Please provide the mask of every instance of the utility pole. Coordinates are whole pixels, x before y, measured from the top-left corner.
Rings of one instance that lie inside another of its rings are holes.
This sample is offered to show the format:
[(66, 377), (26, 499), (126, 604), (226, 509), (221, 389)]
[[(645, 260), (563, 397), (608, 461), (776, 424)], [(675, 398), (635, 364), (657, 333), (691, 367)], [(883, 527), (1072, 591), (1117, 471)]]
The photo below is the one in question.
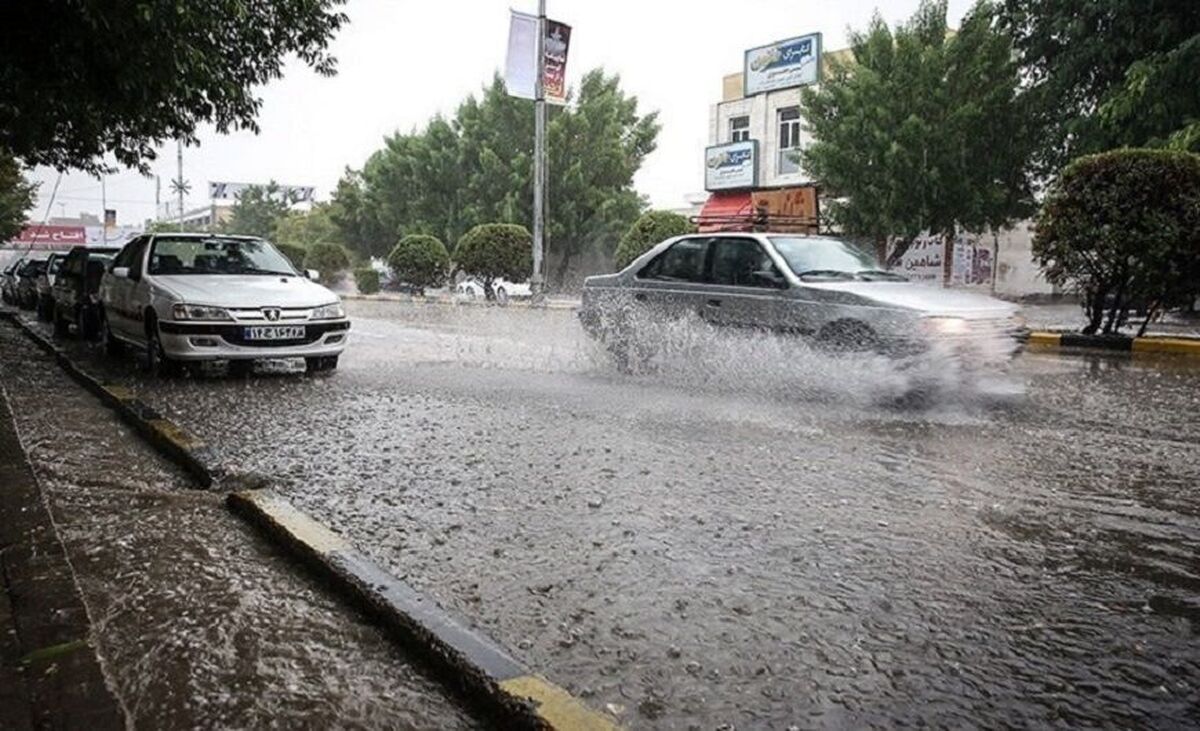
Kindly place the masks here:
[(160, 176), (156, 174), (155, 177), (155, 215), (154, 217), (155, 221), (160, 220), (162, 211), (161, 210), (161, 183)]
[(105, 176), (101, 173), (100, 178), (102, 197), (102, 213), (101, 217), (102, 239), (105, 246), (107, 245), (107, 205)]
[(546, 22), (546, 0), (539, 0), (536, 47), (534, 184), (533, 227), (533, 270), (531, 280), (531, 291), (534, 303), (540, 303), (544, 296), (544, 256), (546, 157), (545, 141), (546, 133), (546, 108), (544, 82), (545, 61), (544, 50)]
[(184, 205), (185, 183), (183, 175), (183, 163), (182, 140), (178, 138), (177, 143), (177, 176), (178, 204), (179, 208), (178, 217), (178, 228), (181, 233), (183, 231), (184, 213)]

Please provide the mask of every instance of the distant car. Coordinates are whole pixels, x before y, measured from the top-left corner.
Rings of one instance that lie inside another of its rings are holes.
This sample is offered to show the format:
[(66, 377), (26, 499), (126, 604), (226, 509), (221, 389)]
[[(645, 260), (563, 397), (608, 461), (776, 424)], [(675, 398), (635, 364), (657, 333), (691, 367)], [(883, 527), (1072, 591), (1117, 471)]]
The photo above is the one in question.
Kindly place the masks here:
[(871, 255), (835, 237), (761, 233), (719, 233), (682, 236), (662, 242), (617, 273), (586, 278), (579, 315), (587, 332), (604, 343), (624, 366), (639, 349), (630, 347), (643, 325), (671, 318), (695, 317), (714, 325), (779, 332), (807, 337), (823, 348), (844, 351), (873, 351), (895, 356), (915, 355), (935, 348), (949, 348), (973, 364), (990, 365), (1006, 361), (1017, 351), (1020, 325), (1014, 305), (984, 295), (922, 286), (881, 268)]
[(224, 360), (243, 368), (256, 359), (303, 358), (308, 372), (335, 370), (351, 327), (338, 296), (314, 281), (317, 272), (299, 273), (284, 255), (264, 239), (245, 236), (171, 233), (146, 235), (133, 239), (116, 255), (100, 283), (101, 316), (100, 329), (107, 353), (118, 354), (129, 344), (145, 351), (150, 369), (163, 375), (177, 373), (185, 362)]
[(85, 340), (93, 340), (97, 337), (100, 319), (99, 287), (104, 271), (115, 255), (121, 250), (117, 247), (92, 247), (78, 246), (63, 256), (52, 290), (51, 316), (56, 334), (62, 336), (69, 334), (70, 326), (75, 325), (78, 335)]
[(46, 261), (45, 269), (37, 276), (35, 283), (36, 295), (35, 309), (39, 320), (47, 321), (51, 320), (53, 307), (52, 288), (66, 253), (55, 252), (50, 254)]
[(37, 255), (25, 259), (22, 265), (17, 269), (16, 296), (16, 304), (23, 309), (35, 309), (37, 301), (37, 278), (46, 270), (47, 260), (44, 255)]
[[(528, 283), (515, 283), (502, 279), (497, 279), (492, 283), (496, 301), (501, 304), (507, 304), (510, 298), (526, 298), (531, 297), (531, 289)], [(475, 278), (468, 278), (456, 285), (455, 291), (456, 295), (470, 300), (486, 298), (484, 284)]]

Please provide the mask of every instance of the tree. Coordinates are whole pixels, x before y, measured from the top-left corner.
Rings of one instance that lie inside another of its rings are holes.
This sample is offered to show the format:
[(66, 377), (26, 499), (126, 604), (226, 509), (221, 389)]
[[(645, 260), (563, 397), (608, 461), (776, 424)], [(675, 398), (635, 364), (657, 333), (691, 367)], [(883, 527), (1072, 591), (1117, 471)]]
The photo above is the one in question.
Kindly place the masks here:
[(275, 232), (278, 222), (288, 215), (289, 207), (276, 183), (272, 181), (266, 186), (249, 186), (241, 193), (232, 209), (230, 219), (221, 226), (223, 233), (254, 236), (268, 238)]
[(221, 134), (237, 129), (259, 130), (254, 120), (261, 103), (254, 89), (282, 76), (284, 59), (294, 55), (321, 75), (333, 75), (336, 61), (325, 52), (328, 44), (347, 17), (337, 9), (344, 0), (282, 0), (249, 4), (239, 0), (210, 0), (202, 4), (154, 0), (115, 2), (50, 0), (46, 2), (5, 3), (0, 34), (0, 146), (31, 165), (48, 165), (58, 169), (79, 168), (93, 173), (106, 169), (99, 158), (110, 153), (120, 164), (145, 170), (158, 144), (175, 138), (194, 143), (197, 125), (211, 122)]
[(33, 196), (37, 186), (24, 178), (22, 166), (15, 158), (0, 151), (0, 242), (8, 241), (16, 236), (23, 227), (27, 213), (34, 203)]
[(666, 239), (695, 232), (696, 228), (684, 216), (668, 211), (648, 211), (639, 217), (622, 238), (615, 253), (615, 265), (618, 270), (623, 269), (639, 256)]
[(426, 287), (440, 287), (445, 283), (450, 265), (450, 258), (446, 248), (440, 240), (433, 236), (415, 234), (402, 237), (390, 253), (387, 260), (390, 267), (398, 280), (414, 287), (422, 293)]
[(289, 243), (282, 243), (277, 241), (273, 242), (276, 247), (289, 261), (296, 269), (304, 269), (304, 262), (307, 255), (307, 248), (303, 246)]
[[(424, 130), (388, 137), (383, 148), (370, 156), (360, 172), (347, 171), (335, 191), (332, 217), (354, 249), (374, 255), (384, 255), (398, 236), (429, 233), (445, 241), (457, 241), (473, 226), (489, 222), (527, 223), (532, 217), (532, 165), (533, 119), (532, 102), (509, 96), (498, 76), (479, 98), (469, 97), (459, 107), (453, 119), (434, 118)], [(578, 259), (590, 252), (610, 256), (619, 238), (646, 205), (633, 189), (633, 177), (647, 154), (653, 150), (659, 127), (655, 114), (639, 115), (637, 100), (621, 91), (618, 78), (597, 70), (585, 74), (572, 107), (551, 107), (548, 117), (548, 191), (547, 250), (556, 261), (555, 276), (560, 282)]]
[(519, 225), (494, 223), (476, 226), (466, 233), (456, 247), (454, 255), (456, 265), (466, 273), (481, 279), (487, 299), (494, 299), (493, 282), (498, 279), (521, 281), (526, 279), (532, 268), (532, 238), (527, 229)]
[(1200, 150), (1200, 86), (1195, 82), (1200, 62), (1200, 5), (1192, 0), (1088, 0), (1002, 0), (999, 18), (1003, 31), (1011, 37), (1027, 84), (1028, 108), (1038, 127), (1038, 145), (1033, 160), (1038, 175), (1048, 178), (1077, 156), (1124, 146), (1173, 146), (1179, 149)]
[(1067, 167), (1047, 196), (1037, 221), (1033, 251), (1051, 283), (1076, 286), (1082, 294), (1088, 321), (1083, 332), (1111, 334), (1122, 325), (1132, 304), (1142, 302), (1149, 310), (1139, 335), (1159, 308), (1188, 301), (1200, 293), (1200, 155), (1174, 151), (1125, 149), (1081, 158)]
[(307, 248), (317, 243), (342, 243), (341, 232), (330, 218), (329, 203), (317, 203), (308, 211), (289, 211), (276, 220), (271, 240), (277, 244), (287, 244)]
[(356, 286), (360, 294), (372, 294), (377, 293), (380, 289), (380, 277), (378, 271), (371, 267), (361, 267), (355, 269), (353, 273), (354, 275)]
[(1009, 40), (997, 31), (991, 5), (981, 2), (968, 14), (957, 34), (947, 31), (945, 2), (925, 0), (911, 20), (891, 31), (877, 14), (866, 32), (851, 34), (852, 63), (830, 62), (830, 74), (820, 88), (803, 90), (803, 113), (814, 142), (800, 154), (802, 163), (823, 189), (831, 222), (850, 234), (872, 238), (882, 250), (890, 237), (899, 237), (891, 258), (896, 262), (921, 232), (951, 237), (958, 228), (975, 231), (1006, 226), (1031, 211), (1031, 188), (1026, 168), (1029, 140), (1018, 95), (1018, 75)]
[(321, 283), (331, 284), (337, 281), (350, 266), (350, 258), (345, 248), (335, 243), (321, 242), (314, 245), (307, 250), (304, 260), (304, 268), (309, 269), (315, 269), (318, 273)]

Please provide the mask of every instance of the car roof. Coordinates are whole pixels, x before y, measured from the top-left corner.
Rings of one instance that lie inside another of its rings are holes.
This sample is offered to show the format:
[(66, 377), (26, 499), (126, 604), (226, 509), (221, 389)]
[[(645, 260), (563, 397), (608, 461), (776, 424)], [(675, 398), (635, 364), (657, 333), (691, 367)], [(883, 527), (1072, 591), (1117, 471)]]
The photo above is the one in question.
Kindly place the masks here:
[(150, 236), (157, 237), (190, 238), (220, 238), (250, 240), (262, 240), (263, 237), (245, 235), (229, 234), (209, 232), (156, 232)]

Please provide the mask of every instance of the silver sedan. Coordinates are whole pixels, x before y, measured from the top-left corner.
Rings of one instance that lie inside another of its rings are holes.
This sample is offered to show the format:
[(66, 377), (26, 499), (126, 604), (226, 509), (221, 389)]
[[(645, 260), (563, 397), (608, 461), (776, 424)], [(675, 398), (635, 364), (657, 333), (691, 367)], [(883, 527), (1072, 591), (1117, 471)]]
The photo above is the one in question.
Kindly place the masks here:
[(621, 361), (628, 359), (630, 341), (637, 337), (638, 322), (698, 318), (714, 325), (758, 329), (804, 336), (827, 349), (874, 351), (903, 357), (942, 348), (986, 366), (1007, 361), (1016, 352), (1021, 324), (1014, 305), (982, 294), (923, 286), (880, 267), (873, 257), (850, 243), (833, 237), (762, 233), (717, 233), (683, 236), (664, 241), (615, 274), (589, 277), (585, 282), (580, 317), (586, 330), (606, 345)]

